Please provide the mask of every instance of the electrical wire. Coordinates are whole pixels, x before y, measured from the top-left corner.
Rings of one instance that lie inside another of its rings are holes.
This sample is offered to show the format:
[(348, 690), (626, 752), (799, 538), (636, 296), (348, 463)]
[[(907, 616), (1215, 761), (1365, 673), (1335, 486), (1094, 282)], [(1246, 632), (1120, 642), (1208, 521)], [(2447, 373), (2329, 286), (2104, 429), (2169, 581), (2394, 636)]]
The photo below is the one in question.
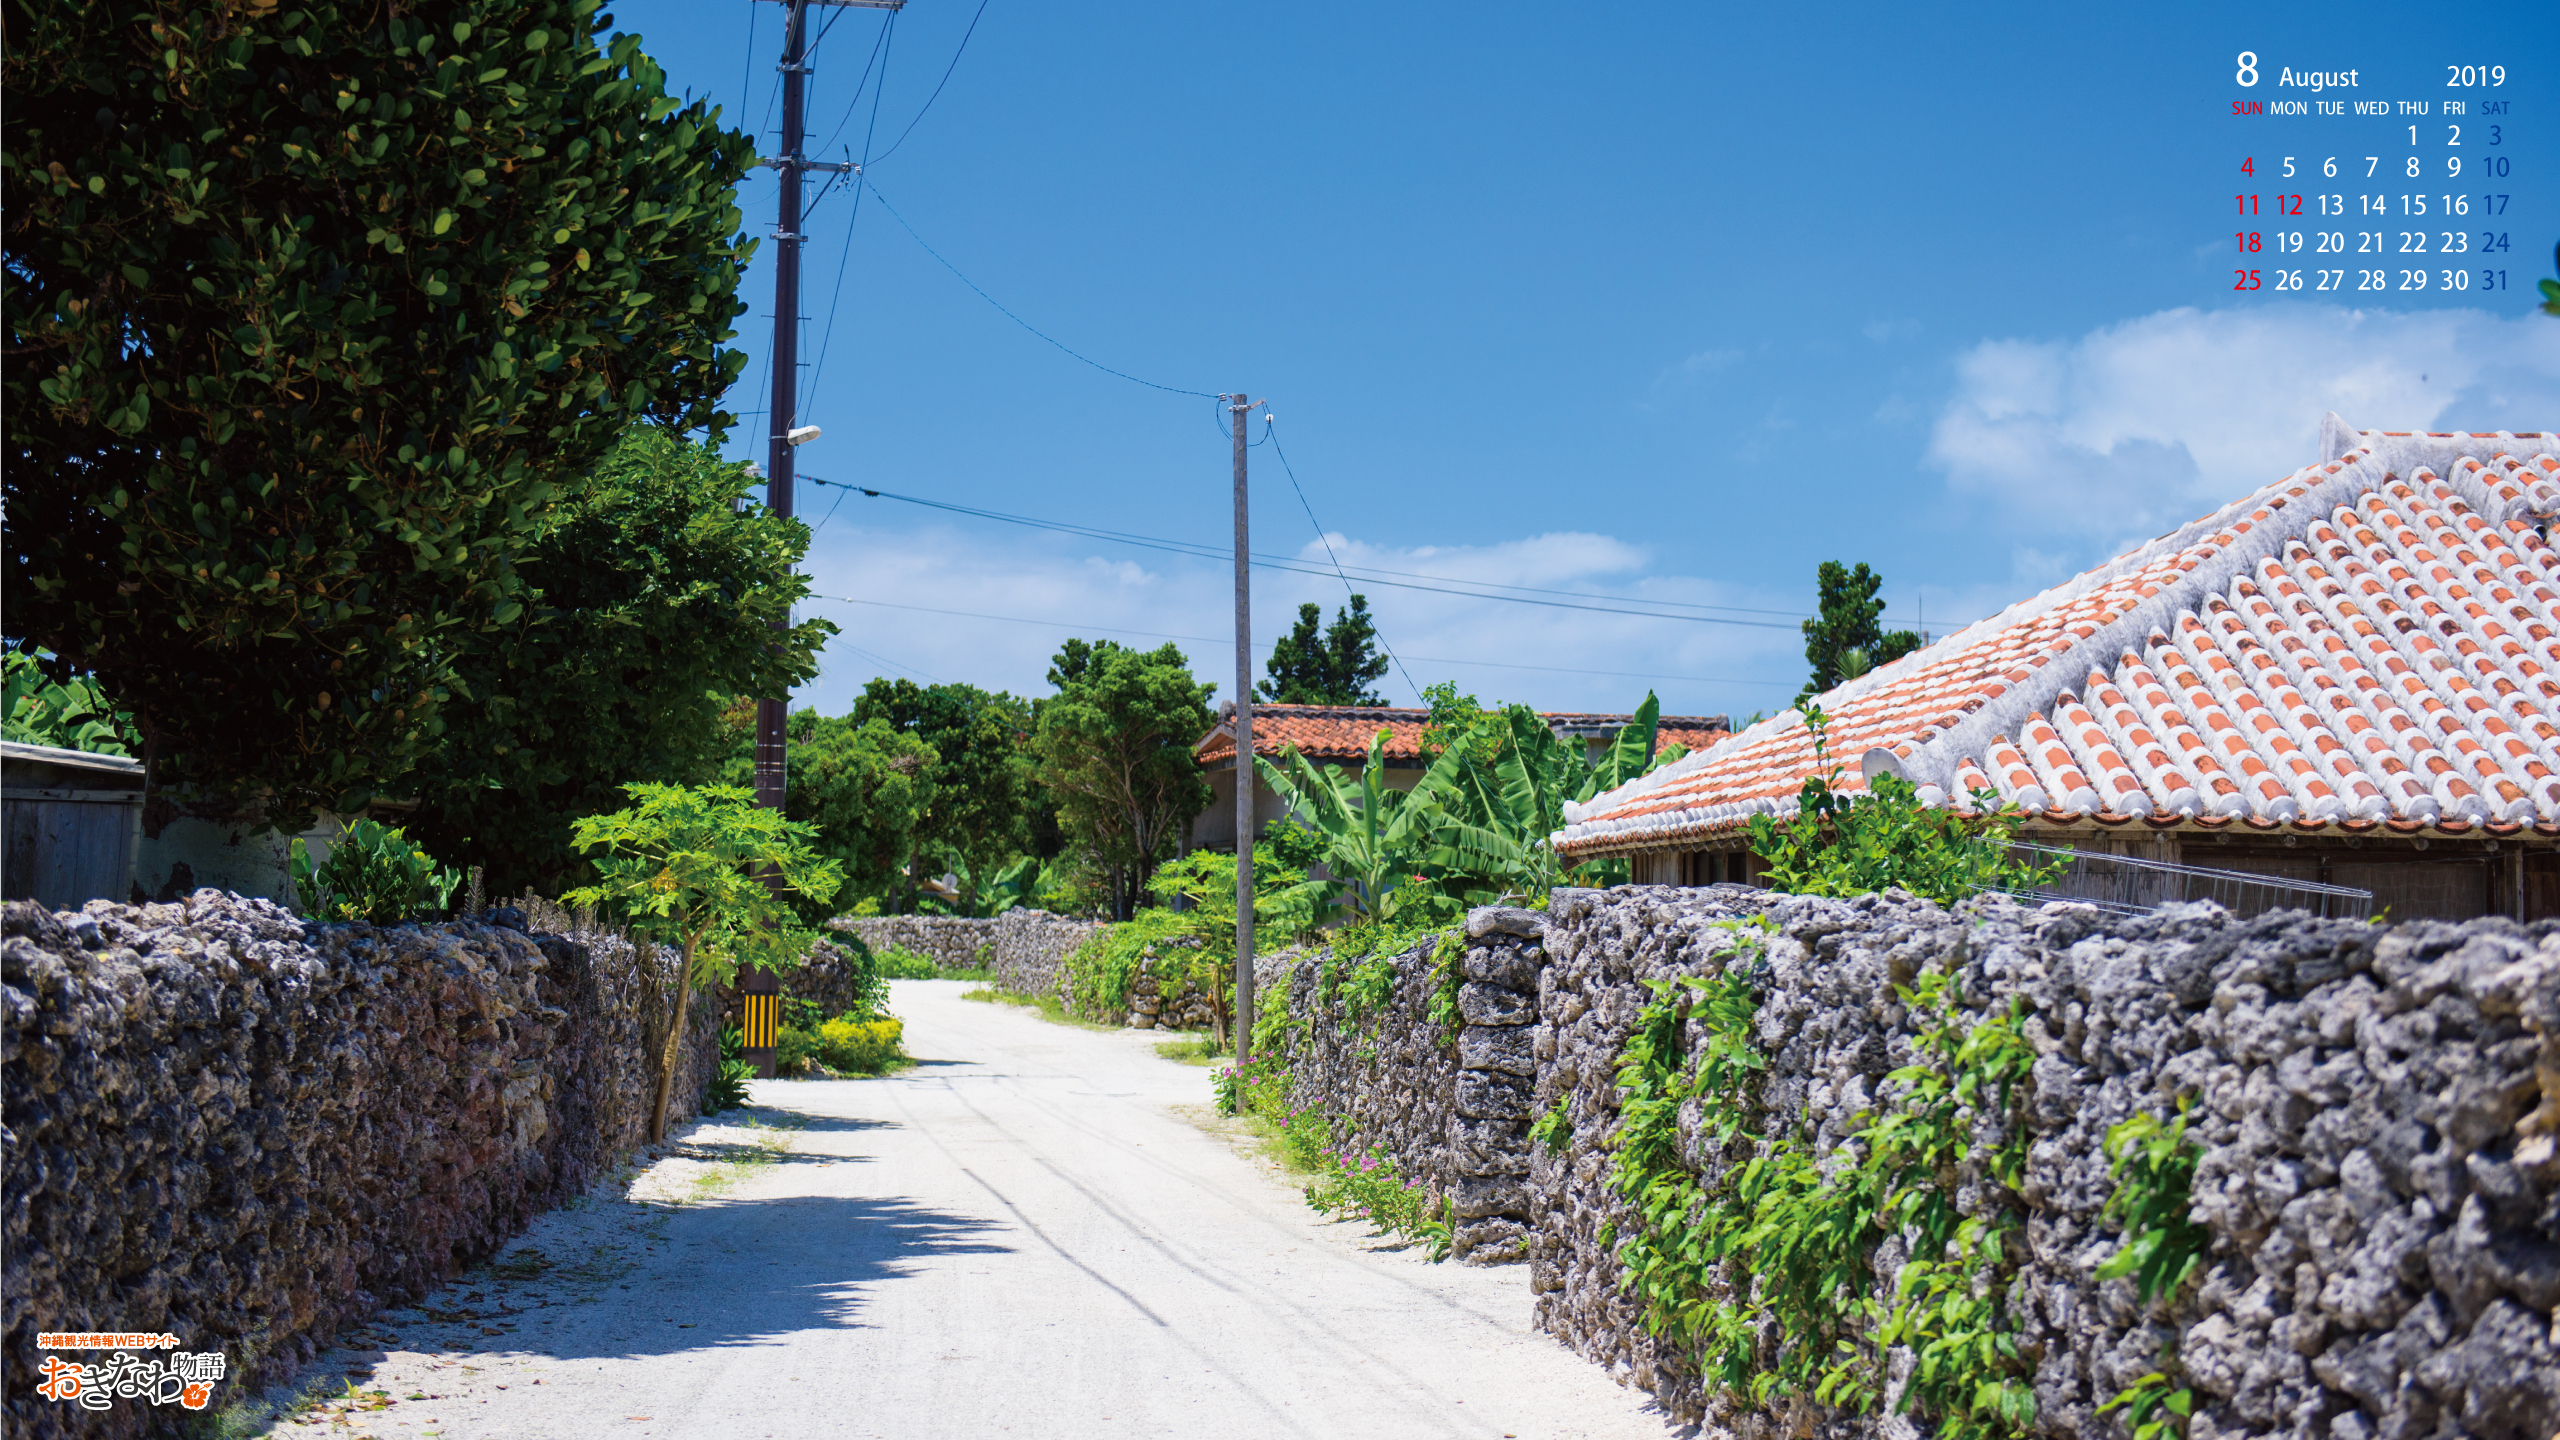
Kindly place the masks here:
[(944, 75), (924, 104), (890, 148), (877, 158), (883, 161), (894, 154), (930, 110), (954, 72), (986, 8), (987, 0), (981, 1)]
[[(1232, 558), (1232, 549), (1032, 518), (916, 497), (804, 474), (798, 477), (820, 485), (846, 485), (874, 498), (885, 498), (967, 516), (1213, 560)], [(1464, 589), (1379, 578), (1363, 569), (1365, 583), (1478, 599), (1663, 620), (1794, 631), (1797, 624), (1730, 619), (1713, 615), (1666, 614), (1658, 610), (1641, 610), (1497, 593), (1491, 589)], [(1337, 571), (1313, 567), (1291, 558), (1249, 551), (1249, 563), (1258, 568), (1324, 576), (1338, 575)], [(1491, 586), (1491, 582), (1458, 581), (1462, 584)], [(1592, 596), (1597, 600), (1621, 597)]]
[(1113, 368), (1082, 354), (1035, 327), (999, 302), (927, 242), (865, 175), (861, 181), (917, 244), (996, 310), (1028, 332), (1069, 356), (1097, 370), (1151, 389), (1198, 398), (1222, 399), (1226, 397), (1159, 384)]
[[(1130, 635), (1232, 647), (1233, 637), (1191, 635), (1069, 622), (1062, 620), (962, 611), (814, 592), (807, 598), (924, 613), (1097, 633)], [(1631, 679), (1789, 688), (1797, 682), (1582, 669), (1444, 657), (1412, 656), (1419, 663), (1446, 664)]]
[[(1311, 505), (1277, 437), (1276, 425), (1266, 411), (1265, 431), (1303, 508), (1347, 594), (1356, 600), (1362, 598), (1356, 594), (1331, 545), (1329, 534), (1317, 519)], [(1418, 702), (1427, 705), (1428, 700), (1423, 691), (1414, 681), (1382, 633), (1378, 632), (1379, 644), (1413, 691)]]
[[(861, 206), (862, 189), (856, 188), (839, 260), (839, 270), (830, 299), (826, 324), (822, 333), (819, 361), (813, 371), (810, 388), (813, 397), (822, 378), (839, 304)], [(883, 40), (878, 52), (881, 82), (872, 91), (873, 101), (865, 138), (863, 162), (852, 174), (859, 179), (867, 169), (881, 101), (885, 93), (888, 63), (893, 43), (896, 12), (892, 12), (883, 28)]]

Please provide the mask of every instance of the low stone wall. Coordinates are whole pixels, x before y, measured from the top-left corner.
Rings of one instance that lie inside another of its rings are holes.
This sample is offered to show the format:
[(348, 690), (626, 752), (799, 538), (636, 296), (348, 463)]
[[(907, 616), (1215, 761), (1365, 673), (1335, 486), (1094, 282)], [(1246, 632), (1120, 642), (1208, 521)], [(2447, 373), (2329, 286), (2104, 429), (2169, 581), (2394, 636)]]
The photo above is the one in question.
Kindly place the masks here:
[(1390, 967), (1393, 977), (1382, 1004), (1362, 1010), (1351, 975), (1364, 961), (1335, 961), (1328, 949), (1291, 951), (1257, 967), (1258, 982), (1284, 989), (1290, 1021), (1280, 1044), (1295, 1106), (1313, 1106), (1336, 1118), (1338, 1140), (1353, 1155), (1378, 1149), (1397, 1162), (1398, 1173), (1451, 1200), (1456, 1257), (1477, 1265), (1515, 1262), (1527, 1257), (1530, 1203), (1521, 1183), (1528, 1167), (1540, 917), (1525, 910), (1483, 909), (1469, 915), (1458, 982), (1456, 1034), (1431, 1018), (1441, 979), (1433, 967), (1440, 938), (1374, 961)]
[[(1893, 988), (1929, 968), (1960, 975), (1963, 1008), (1978, 1015), (2025, 1004), (2033, 1082), (2005, 1115), (1986, 1103), (1973, 1154), (2022, 1128), (2032, 1147), (2014, 1197), (1971, 1165), (1949, 1180), (1965, 1213), (2022, 1206), (2024, 1247), (2004, 1294), (2034, 1376), (2034, 1436), (2124, 1436), (2123, 1413), (2097, 1410), (2170, 1354), (2197, 1397), (2189, 1437), (2550, 1436), (2560, 1424), (2560, 1161), (2560, 927), (2494, 920), (2381, 928), (2283, 913), (2238, 921), (2207, 905), (2125, 920), (2082, 907), (1971, 901), (1954, 913), (1898, 893), (1832, 902), (1742, 889), (1556, 891), (1541, 982), (1537, 1110), (1563, 1104), (1573, 1129), (1561, 1151), (1537, 1150), (1527, 1184), (1536, 1230), (1531, 1277), (1540, 1325), (1715, 1435), (1913, 1436), (1924, 1432), (1889, 1411), (1911, 1373), (1909, 1352), (1886, 1353), (1886, 1416), (1844, 1416), (1801, 1398), (1778, 1410), (1730, 1402), (1642, 1328), (1615, 1253), (1635, 1219), (1607, 1186), (1619, 1100), (1615, 1066), (1654, 980), (1716, 972), (1739, 951), (1716, 922), (1763, 915), (1775, 926), (1755, 967), (1758, 1049), (1769, 1058), (1758, 1111), (1730, 1147), (1716, 1147), (1697, 1114), (1682, 1115), (1687, 1163), (1711, 1178), (1767, 1149), (1758, 1136), (1796, 1135), (1836, 1161), (1914, 1054), (1915, 1021)], [(2202, 1144), (2192, 1215), (2213, 1232), (2208, 1274), (2171, 1304), (2145, 1312), (2128, 1279), (2096, 1279), (2120, 1238), (2102, 1212), (2112, 1186), (2101, 1145), (2108, 1127), (2139, 1112), (2169, 1113), (2192, 1100), (2191, 1135)], [(1890, 1236), (1870, 1253), (1871, 1296), (1889, 1302), (1905, 1242)]]
[(828, 922), (828, 928), (857, 934), (875, 953), (894, 945), (928, 956), (942, 971), (988, 969), (997, 987), (1019, 994), (1060, 994), (1062, 963), (1088, 936), (1106, 926), (1101, 922), (1081, 921), (1034, 909), (1013, 909), (991, 918), (920, 915), (844, 917)]
[[(223, 1351), (231, 1378), (215, 1398), (282, 1379), (341, 1330), (491, 1253), (536, 1214), (579, 1192), (644, 1140), (674, 957), (611, 937), (562, 937), (473, 921), (431, 926), (307, 925), (273, 903), (203, 890), (183, 902), (53, 913), (19, 902), (0, 911), (0, 1077), (5, 1077), (5, 1343), (7, 1431), (18, 1436), (129, 1434), (175, 1423), (178, 1412), (128, 1400), (101, 1414), (35, 1397), (41, 1330), (174, 1331), (187, 1349)], [(696, 1003), (673, 1095), (678, 1114), (689, 1116), (716, 1061), (717, 1003)]]
[(997, 916), (991, 966), (996, 987), (1021, 995), (1063, 995), (1065, 960), (1090, 937), (1108, 927), (1104, 922), (1080, 920), (1032, 909), (1014, 909)]
[[(784, 995), (817, 1003), (824, 1016), (832, 1017), (861, 1009), (873, 972), (871, 963), (854, 944), (818, 940), (800, 966), (782, 973), (781, 980)], [(743, 1011), (739, 1003), (732, 998), (728, 1008), (733, 1021)]]

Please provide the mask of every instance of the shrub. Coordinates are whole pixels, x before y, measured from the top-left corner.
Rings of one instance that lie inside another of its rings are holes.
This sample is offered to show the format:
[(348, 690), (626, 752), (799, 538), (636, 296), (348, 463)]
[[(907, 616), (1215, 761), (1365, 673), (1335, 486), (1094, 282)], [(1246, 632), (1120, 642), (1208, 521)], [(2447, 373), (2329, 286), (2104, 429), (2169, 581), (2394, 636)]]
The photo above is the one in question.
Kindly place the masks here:
[(454, 868), (437, 869), (433, 858), (407, 841), (404, 831), (365, 818), (349, 828), (316, 867), (302, 838), (290, 842), (289, 871), (302, 909), (315, 919), (389, 924), (446, 909), (462, 877)]
[(1838, 789), (1844, 773), (1828, 752), (1827, 719), (1820, 707), (1808, 704), (1803, 713), (1814, 744), (1816, 771), (1803, 781), (1796, 815), (1783, 820), (1764, 815), (1752, 817), (1750, 849), (1769, 863), (1768, 887), (1791, 894), (1848, 897), (1896, 887), (1947, 906), (1988, 889), (2027, 893), (2050, 878), (2051, 871), (2014, 859), (2008, 847), (2024, 817), (1991, 790), (1975, 792), (1976, 816), (1922, 803), (1911, 781), (1887, 771), (1872, 778), (1868, 795)]
[(903, 1022), (893, 1017), (866, 1019), (842, 1016), (824, 1023), (818, 1030), (818, 1058), (831, 1069), (844, 1073), (877, 1074), (907, 1059), (902, 1047)]
[(702, 1115), (708, 1116), (745, 1105), (749, 1100), (748, 1082), (755, 1078), (755, 1067), (743, 1058), (743, 1030), (733, 1025), (722, 1031), (719, 1038), (720, 1059), (718, 1066), (707, 1082), (699, 1110)]
[(882, 979), (930, 979), (939, 977), (939, 968), (931, 958), (904, 946), (892, 945), (875, 952), (876, 972)]

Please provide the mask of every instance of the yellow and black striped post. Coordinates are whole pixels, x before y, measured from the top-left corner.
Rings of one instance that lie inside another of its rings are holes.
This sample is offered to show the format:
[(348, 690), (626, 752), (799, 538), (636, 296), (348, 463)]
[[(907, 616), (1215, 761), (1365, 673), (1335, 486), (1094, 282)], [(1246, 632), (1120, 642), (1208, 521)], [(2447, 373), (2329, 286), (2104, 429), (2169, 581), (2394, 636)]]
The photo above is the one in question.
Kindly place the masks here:
[(773, 1078), (776, 1073), (775, 1049), (779, 1030), (781, 998), (778, 974), (760, 967), (748, 967), (742, 970), (740, 980), (742, 1000), (743, 1058), (754, 1065), (758, 1078)]

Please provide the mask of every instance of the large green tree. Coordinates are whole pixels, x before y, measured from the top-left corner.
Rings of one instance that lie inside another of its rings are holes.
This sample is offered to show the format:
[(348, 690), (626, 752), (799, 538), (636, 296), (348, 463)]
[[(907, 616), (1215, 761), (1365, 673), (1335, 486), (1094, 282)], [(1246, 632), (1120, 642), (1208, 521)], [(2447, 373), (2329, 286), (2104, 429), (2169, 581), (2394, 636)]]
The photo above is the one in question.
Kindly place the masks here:
[(553, 508), (551, 525), (519, 563), (534, 593), (526, 610), (503, 626), (470, 636), (456, 662), (454, 688), (467, 701), (447, 708), (442, 742), (415, 774), (421, 809), (411, 827), (432, 852), (486, 866), (491, 893), (553, 892), (587, 877), (569, 832), (574, 818), (614, 807), (628, 781), (694, 785), (718, 779), (732, 742), (723, 716), (733, 697), (783, 694), (816, 676), (818, 649), (836, 627), (820, 618), (786, 623), (809, 584), (794, 571), (809, 539), (806, 526), (748, 502), (753, 481), (743, 467), (655, 426), (640, 426)]
[(1920, 647), (1922, 637), (1910, 630), (1883, 632), (1878, 622), (1886, 604), (1875, 597), (1883, 582), (1863, 561), (1851, 569), (1835, 561), (1823, 561), (1818, 568), (1817, 616), (1802, 623), (1811, 675), (1795, 702), (1799, 706), (1849, 679), (1889, 663)]
[(273, 818), (360, 804), (435, 746), (471, 634), (515, 621), (533, 601), (519, 562), (568, 485), (640, 417), (688, 431), (724, 424), (716, 401), (744, 364), (727, 340), (748, 253), (733, 186), (754, 159), (751, 139), (673, 95), (634, 35), (606, 36), (597, 0), (261, 0), (188, 6), (150, 0), (15, 6), (0, 74), (7, 97), (5, 233), (7, 633), (92, 674), (132, 712), (158, 773), (271, 796)]
[(977, 885), (1031, 845), (1029, 773), (1023, 762), (1031, 737), (1031, 707), (1017, 697), (964, 684), (919, 685), (907, 679), (877, 678), (867, 683), (852, 712), (858, 725), (878, 721), (929, 746), (934, 758), (926, 776), (934, 789), (929, 808), (913, 831), (897, 908), (915, 910), (918, 871), (947, 859), (962, 878), (964, 904), (975, 902)]
[(1182, 652), (1172, 643), (1145, 653), (1110, 642), (1069, 639), (1054, 659), (1047, 678), (1059, 693), (1038, 701), (1034, 748), (1041, 762), (1040, 781), (1054, 797), (1060, 826), (1102, 879), (1105, 902), (1115, 918), (1128, 919), (1154, 867), (1178, 848), (1185, 828), (1212, 797), (1192, 748), (1214, 722), (1206, 703), (1216, 687), (1196, 682)]
[(1377, 633), (1363, 595), (1352, 594), (1347, 609), (1338, 609), (1330, 626), (1320, 626), (1322, 609), (1314, 603), (1302, 604), (1294, 628), (1278, 640), (1266, 664), (1267, 679), (1257, 687), (1260, 700), (1277, 703), (1346, 706), (1384, 706), (1386, 699), (1368, 688), (1390, 669), (1389, 661), (1377, 650)]
[[(935, 751), (914, 736), (879, 720), (822, 716), (812, 708), (791, 713), (786, 723), (786, 817), (814, 826), (817, 851), (839, 862), (856, 892), (885, 893), (900, 887), (914, 850), (914, 835), (936, 802)], [(729, 764), (729, 778), (740, 785), (752, 781), (752, 710), (744, 710), (738, 745)]]

